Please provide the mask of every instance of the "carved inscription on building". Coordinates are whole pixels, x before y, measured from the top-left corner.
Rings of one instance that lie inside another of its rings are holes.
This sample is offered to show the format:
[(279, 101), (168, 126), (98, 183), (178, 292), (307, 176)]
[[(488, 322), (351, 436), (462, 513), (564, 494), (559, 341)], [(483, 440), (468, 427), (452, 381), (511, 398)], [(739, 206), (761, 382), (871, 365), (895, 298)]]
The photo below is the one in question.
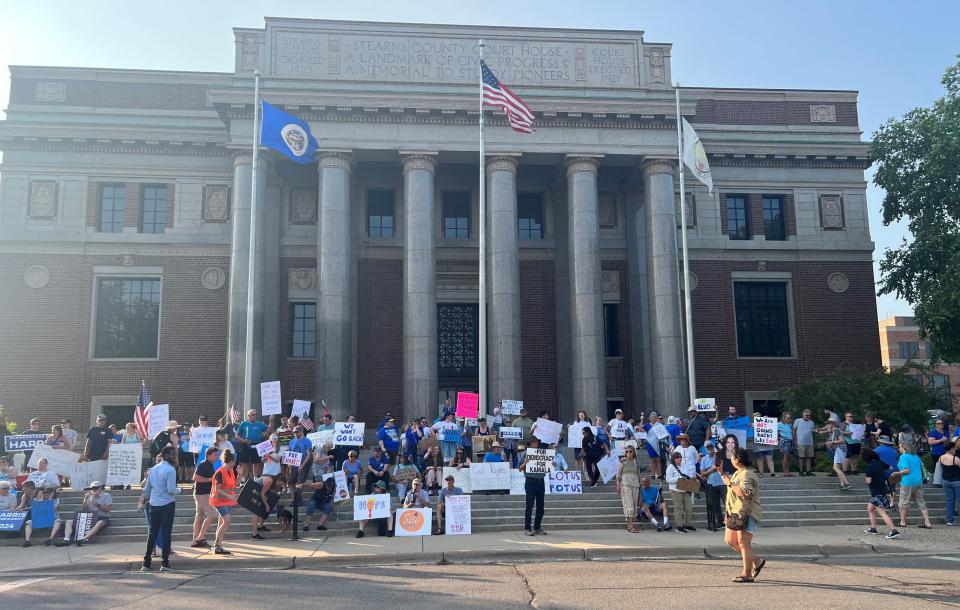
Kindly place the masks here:
[[(374, 36), (348, 33), (329, 33), (275, 29), (272, 44), (273, 74), (278, 77), (332, 80), (472, 84), (478, 81), (478, 41), (465, 38), (397, 35)], [(503, 82), (513, 86), (567, 86), (633, 88), (639, 86), (638, 57), (638, 42), (602, 42), (510, 40), (487, 40), (484, 49), (485, 60)]]

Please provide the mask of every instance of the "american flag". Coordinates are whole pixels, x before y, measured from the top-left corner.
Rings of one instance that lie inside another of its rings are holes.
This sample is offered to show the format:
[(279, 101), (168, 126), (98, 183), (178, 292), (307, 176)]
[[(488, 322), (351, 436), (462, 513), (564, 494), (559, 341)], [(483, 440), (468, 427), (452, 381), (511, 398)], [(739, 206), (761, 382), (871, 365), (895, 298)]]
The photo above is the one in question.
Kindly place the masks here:
[(152, 402), (148, 391), (143, 380), (142, 380), (134, 415), (136, 430), (138, 436), (143, 440), (147, 440), (149, 416), (148, 415), (149, 410), (153, 403)]
[(314, 424), (310, 418), (305, 414), (299, 420), (300, 425), (307, 431), (312, 431), (314, 428)]
[(242, 420), (241, 415), (235, 404), (231, 404), (229, 413), (230, 417), (230, 421), (226, 422), (228, 424), (234, 422), (238, 422)]
[(482, 99), (484, 105), (502, 108), (506, 114), (508, 122), (513, 130), (522, 133), (533, 133), (532, 124), (534, 120), (534, 114), (530, 107), (499, 81), (483, 60), (480, 61), (482, 76)]
[(321, 400), (322, 410), (322, 416), (326, 416), (330, 414), (330, 412), (324, 400)]

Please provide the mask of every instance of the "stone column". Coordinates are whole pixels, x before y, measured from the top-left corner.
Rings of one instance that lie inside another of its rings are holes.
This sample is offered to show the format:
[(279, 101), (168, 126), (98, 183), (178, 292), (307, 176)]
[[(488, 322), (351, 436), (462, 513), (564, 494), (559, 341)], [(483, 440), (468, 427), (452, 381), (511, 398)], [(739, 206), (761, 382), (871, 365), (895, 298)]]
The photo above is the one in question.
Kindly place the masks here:
[(324, 400), (336, 419), (341, 419), (354, 411), (352, 384), (353, 357), (352, 352), (354, 315), (352, 265), (352, 227), (350, 221), (350, 188), (352, 157), (349, 152), (335, 151), (322, 151), (319, 157), (319, 206), (317, 248), (318, 299), (317, 304), (317, 356), (315, 374), (314, 401)]
[(404, 248), (403, 271), (403, 412), (408, 415), (428, 412), (435, 407), (438, 397), (438, 381), (436, 276), (435, 243), (436, 239), (435, 216), (435, 177), (438, 161), (435, 153), (402, 154), (404, 185), (404, 211), (403, 226)]
[(571, 156), (566, 161), (570, 275), (572, 352), (572, 377), (574, 409), (582, 409), (590, 413), (606, 413), (605, 361), (603, 323), (598, 207), (598, 178), (599, 156)]
[(643, 171), (646, 214), (646, 240), (648, 295), (650, 314), (650, 350), (653, 392), (653, 404), (649, 406), (661, 413), (681, 415), (688, 404), (681, 316), (674, 181), (674, 164), (668, 161), (652, 159), (644, 162)]
[(226, 406), (236, 404), (238, 410), (242, 412), (248, 407), (248, 401), (244, 394), (244, 383), (248, 274), (251, 262), (249, 243), (251, 198), (252, 156), (249, 152), (239, 152), (234, 155), (234, 176), (232, 188), (232, 208), (230, 214), (232, 226), (232, 236), (229, 281), (229, 310), (226, 388)]
[(651, 393), (652, 387), (649, 327), (649, 307), (646, 250), (646, 221), (642, 185), (630, 184), (625, 187), (626, 230), (630, 299), (630, 317), (632, 333), (632, 374), (635, 405), (634, 412), (648, 411), (653, 399)]
[(492, 156), (486, 160), (489, 230), (487, 265), (488, 315), (487, 319), (488, 377), (487, 413), (492, 413), (492, 406), (500, 399), (522, 400), (519, 265), (516, 181), (519, 162), (518, 156)]

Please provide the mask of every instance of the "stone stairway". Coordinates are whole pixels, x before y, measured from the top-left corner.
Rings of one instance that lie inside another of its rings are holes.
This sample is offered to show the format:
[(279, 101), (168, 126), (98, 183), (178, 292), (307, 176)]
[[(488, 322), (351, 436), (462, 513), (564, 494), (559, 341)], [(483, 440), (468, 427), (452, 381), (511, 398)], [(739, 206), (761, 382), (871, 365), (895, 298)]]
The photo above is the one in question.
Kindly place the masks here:
[[(840, 490), (836, 479), (821, 473), (815, 478), (761, 478), (764, 527), (792, 527), (808, 525), (858, 525), (867, 523), (865, 507), (869, 494), (862, 476), (850, 478), (855, 487), (848, 491)], [(546, 496), (543, 526), (546, 530), (617, 528), (624, 526), (621, 504), (613, 482), (608, 485), (586, 490), (582, 495)], [(476, 532), (511, 531), (522, 529), (525, 497), (521, 496), (472, 494), (472, 529)], [(110, 526), (101, 536), (102, 541), (135, 541), (144, 539), (146, 530), (144, 514), (136, 510), (139, 489), (113, 492), (114, 504)], [(178, 506), (174, 529), (174, 541), (190, 541), (194, 509), (192, 498), (186, 488)], [(356, 530), (350, 503), (341, 503), (328, 522), (324, 536), (353, 535)], [(926, 499), (934, 524), (942, 526), (945, 507), (943, 492), (939, 487), (926, 486)], [(250, 514), (242, 508), (235, 511), (229, 539), (241, 539), (250, 536)], [(80, 504), (82, 492), (65, 491), (61, 499), (60, 515), (70, 516)], [(702, 496), (694, 504), (694, 526), (706, 526), (705, 502)], [(41, 542), (48, 534), (43, 529), (34, 535), (33, 543)], [(267, 537), (289, 537), (291, 533), (263, 533)], [(915, 524), (920, 511), (912, 509), (910, 522)], [(5, 544), (18, 544), (23, 538), (1, 541)], [(317, 537), (315, 527), (302, 536)], [(271, 519), (267, 527), (277, 530), (275, 519)], [(281, 500), (291, 510), (290, 496)], [(368, 534), (373, 533), (373, 526), (368, 526)]]

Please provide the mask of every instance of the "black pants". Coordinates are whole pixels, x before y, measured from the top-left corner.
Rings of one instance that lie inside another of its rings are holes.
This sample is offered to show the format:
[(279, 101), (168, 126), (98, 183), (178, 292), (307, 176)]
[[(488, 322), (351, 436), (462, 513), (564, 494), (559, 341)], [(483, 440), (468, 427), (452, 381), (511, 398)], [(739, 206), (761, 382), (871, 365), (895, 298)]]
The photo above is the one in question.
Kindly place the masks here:
[(370, 471), (366, 475), (366, 495), (373, 493), (374, 484), (378, 481), (383, 481), (386, 485), (389, 491), (390, 477), (389, 473), (385, 470), (383, 475), (378, 477)]
[(717, 528), (723, 525), (723, 519), (722, 496), (726, 488), (722, 485), (706, 485), (706, 498), (707, 520), (709, 528)]
[(588, 475), (590, 478), (591, 485), (596, 485), (600, 477), (600, 473), (597, 464), (603, 457), (602, 455), (594, 456), (586, 455), (585, 460)]
[[(545, 483), (545, 478), (535, 478), (527, 476), (525, 479), (525, 485), (526, 501), (524, 523), (525, 530), (537, 530), (541, 529), (541, 524), (544, 512)], [(531, 515), (533, 511), (534, 503), (536, 503), (536, 512), (533, 524), (533, 528), (531, 528)]]
[(146, 551), (144, 558), (144, 565), (151, 566), (153, 552), (156, 546), (156, 542), (158, 533), (162, 529), (164, 533), (161, 553), (162, 565), (168, 565), (175, 511), (175, 502), (170, 503), (162, 506), (151, 506), (150, 511), (150, 517), (149, 530)]

